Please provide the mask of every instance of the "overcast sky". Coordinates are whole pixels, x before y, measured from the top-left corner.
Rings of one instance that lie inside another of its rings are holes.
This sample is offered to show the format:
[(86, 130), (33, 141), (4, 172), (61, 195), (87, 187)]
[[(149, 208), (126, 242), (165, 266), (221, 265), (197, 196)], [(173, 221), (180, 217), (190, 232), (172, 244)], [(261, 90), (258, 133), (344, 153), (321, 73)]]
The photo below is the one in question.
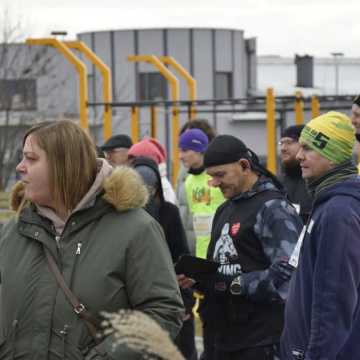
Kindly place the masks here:
[(317, 56), (330, 56), (330, 52), (342, 52), (348, 57), (360, 57), (360, 0), (176, 0), (47, 0), (0, 0), (0, 8), (7, 10), (12, 23), (19, 19), (22, 27), (22, 33), (27, 36), (38, 37), (48, 36), (52, 30), (67, 30), (69, 34), (68, 39), (75, 37), (76, 33), (87, 31), (132, 28), (167, 27), (209, 27), (243, 29), (246, 37), (257, 37), (258, 55), (277, 54), (291, 57), (296, 53), (301, 55), (306, 54)]

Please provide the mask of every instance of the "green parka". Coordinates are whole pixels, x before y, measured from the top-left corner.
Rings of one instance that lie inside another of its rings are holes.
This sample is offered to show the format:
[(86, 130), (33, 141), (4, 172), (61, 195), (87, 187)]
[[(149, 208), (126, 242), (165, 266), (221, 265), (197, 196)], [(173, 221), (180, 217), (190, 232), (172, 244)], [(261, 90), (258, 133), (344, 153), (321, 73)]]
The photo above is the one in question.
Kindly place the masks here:
[[(75, 313), (48, 267), (43, 247), (48, 248), (57, 262), (68, 285), (90, 312), (97, 316), (102, 311), (113, 312), (123, 309), (136, 309), (144, 312), (153, 318), (174, 337), (180, 328), (183, 308), (169, 252), (160, 225), (141, 208), (146, 200), (144, 189), (140, 179), (130, 168), (116, 169), (104, 183), (103, 191), (90, 206), (72, 214), (66, 223), (60, 239), (55, 240), (57, 235), (51, 222), (38, 214), (33, 204), (26, 205), (17, 216), (1, 230), (0, 245), (1, 307), (0, 359), (48, 360), (120, 359), (112, 350), (112, 335), (99, 344), (95, 345), (86, 325)], [(124, 351), (120, 360), (131, 358)]]

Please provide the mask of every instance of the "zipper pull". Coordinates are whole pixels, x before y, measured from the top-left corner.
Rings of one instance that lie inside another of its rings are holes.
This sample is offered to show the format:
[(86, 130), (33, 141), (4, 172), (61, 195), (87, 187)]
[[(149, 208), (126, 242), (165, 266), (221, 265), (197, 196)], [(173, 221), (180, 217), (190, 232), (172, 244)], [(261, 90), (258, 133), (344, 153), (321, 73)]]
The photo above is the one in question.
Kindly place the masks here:
[(55, 236), (56, 244), (57, 248), (60, 249), (61, 247), (61, 242), (60, 244), (61, 238), (61, 236), (57, 236), (59, 235)]
[(81, 251), (82, 242), (81, 244), (80, 241), (77, 245), (76, 255), (80, 255)]

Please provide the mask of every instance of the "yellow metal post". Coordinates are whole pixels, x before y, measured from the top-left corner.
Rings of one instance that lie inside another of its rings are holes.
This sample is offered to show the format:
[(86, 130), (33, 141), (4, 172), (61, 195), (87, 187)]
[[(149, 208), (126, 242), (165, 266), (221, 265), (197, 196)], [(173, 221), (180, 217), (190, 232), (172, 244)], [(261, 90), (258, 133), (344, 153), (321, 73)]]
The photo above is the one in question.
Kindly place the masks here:
[(133, 143), (137, 143), (139, 140), (139, 108), (134, 106), (131, 109), (131, 136)]
[(268, 88), (266, 98), (266, 107), (267, 119), (266, 123), (267, 133), (267, 169), (276, 175), (276, 135), (275, 128), (276, 130), (275, 115), (275, 100), (273, 88)]
[(50, 46), (55, 48), (72, 64), (73, 64), (79, 76), (79, 86), (80, 94), (79, 99), (80, 121), (80, 126), (84, 129), (88, 130), (88, 115), (87, 104), (88, 100), (87, 96), (88, 92), (87, 77), (87, 72), (85, 64), (80, 60), (60, 41), (54, 38), (42, 38), (40, 39), (27, 39), (26, 42), (27, 45)]
[[(165, 66), (156, 56), (152, 55), (133, 55), (128, 57), (128, 61), (141, 62), (146, 62), (151, 64), (156, 67), (159, 72), (166, 78), (170, 85), (172, 101), (177, 102), (179, 99), (179, 84), (178, 80)], [(175, 104), (172, 109), (172, 159), (173, 163), (172, 180), (173, 185), (175, 186), (178, 173), (179, 169), (179, 150), (177, 144), (178, 144), (179, 130), (179, 110), (177, 105)]]
[(295, 96), (295, 121), (296, 125), (300, 125), (303, 124), (304, 120), (304, 103), (302, 99), (302, 94), (300, 91), (296, 91)]
[(317, 96), (313, 95), (311, 99), (311, 104), (312, 118), (318, 117), (320, 114), (320, 103)]
[[(196, 101), (197, 97), (197, 85), (196, 81), (185, 68), (172, 57), (170, 56), (162, 56), (161, 55), (160, 60), (165, 64), (171, 65), (177, 71), (179, 75), (183, 77), (187, 83), (188, 87), (188, 91), (189, 99), (192, 101)], [(195, 118), (196, 114), (196, 109), (193, 103), (192, 104), (190, 110), (190, 116), (189, 120), (193, 120)]]
[(151, 137), (156, 138), (157, 138), (157, 110), (155, 106), (151, 106)]
[(80, 41), (66, 41), (65, 44), (70, 48), (76, 49), (82, 53), (97, 67), (101, 74), (103, 79), (103, 100), (107, 105), (104, 106), (103, 125), (103, 136), (105, 141), (112, 136), (112, 108), (108, 104), (112, 102), (112, 95), (111, 74), (111, 70), (84, 42)]

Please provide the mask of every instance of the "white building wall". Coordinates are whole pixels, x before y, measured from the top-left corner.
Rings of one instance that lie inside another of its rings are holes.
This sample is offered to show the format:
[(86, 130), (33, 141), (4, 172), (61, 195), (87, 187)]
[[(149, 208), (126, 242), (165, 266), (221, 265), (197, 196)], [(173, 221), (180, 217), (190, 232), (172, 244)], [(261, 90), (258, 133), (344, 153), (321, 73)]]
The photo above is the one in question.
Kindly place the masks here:
[[(160, 56), (164, 55), (164, 51), (163, 30), (138, 30), (139, 42), (139, 55), (153, 55)], [(154, 66), (149, 64), (143, 63), (139, 63), (139, 72), (157, 72)]]
[(247, 71), (246, 64), (247, 66), (245, 53), (246, 53), (245, 45), (245, 41), (243, 35), (243, 31), (233, 31), (233, 48), (234, 70), (233, 76), (234, 82), (234, 98), (242, 98), (246, 96), (248, 76)]
[[(190, 65), (191, 59), (190, 60), (192, 50), (190, 47), (190, 30), (185, 30), (176, 29), (174, 30), (167, 30), (167, 45), (168, 51), (167, 55), (172, 57), (179, 63), (191, 74), (191, 69)], [(170, 67), (170, 70), (176, 75), (179, 80), (180, 84), (180, 100), (189, 100), (187, 82), (180, 76)], [(183, 46), (179, 46), (180, 43)]]
[(212, 37), (211, 30), (197, 30), (197, 29), (193, 31), (194, 69), (194, 76), (197, 81), (198, 91), (198, 99), (212, 99), (214, 95), (213, 86), (213, 74), (214, 64), (212, 50)]
[[(128, 61), (127, 56), (135, 54), (135, 32), (130, 30), (119, 32), (114, 30), (114, 66), (115, 70), (113, 79), (115, 92), (113, 96), (114, 101), (119, 102), (128, 102), (133, 101), (136, 97), (136, 77), (134, 64)], [(131, 114), (129, 108), (114, 107), (113, 110), (113, 128), (115, 133), (124, 133), (130, 135), (130, 122)]]
[(232, 63), (233, 57), (231, 31), (227, 30), (214, 30), (215, 42), (215, 70), (221, 72), (232, 72)]

